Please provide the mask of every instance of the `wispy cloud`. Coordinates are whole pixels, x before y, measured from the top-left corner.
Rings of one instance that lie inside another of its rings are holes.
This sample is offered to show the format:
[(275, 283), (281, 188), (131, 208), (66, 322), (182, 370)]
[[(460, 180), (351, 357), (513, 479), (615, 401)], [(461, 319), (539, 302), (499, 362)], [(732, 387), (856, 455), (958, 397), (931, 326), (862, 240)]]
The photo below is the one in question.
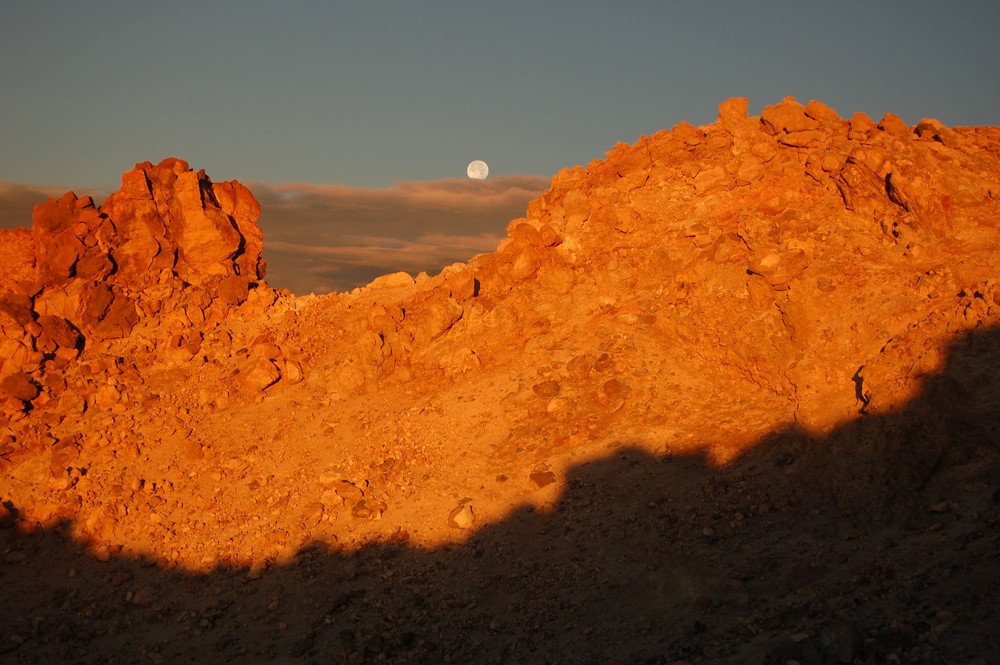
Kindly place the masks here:
[(268, 264), (268, 282), (298, 294), (349, 290), (385, 273), (398, 271), (435, 273), (443, 267), (495, 249), (505, 234), (506, 222), (524, 215), (528, 202), (542, 193), (548, 186), (549, 178), (540, 176), (510, 176), (478, 181), (452, 179), (401, 183), (386, 189), (357, 188), (338, 185), (320, 185), (252, 183), (247, 185), (261, 203), (265, 253)]
[[(505, 234), (506, 222), (524, 215), (528, 202), (543, 193), (550, 183), (547, 176), (502, 176), (482, 181), (459, 179), (405, 182), (383, 189), (331, 185), (246, 183), (262, 207), (260, 223), (264, 233), (264, 251), (268, 266), (267, 281), (272, 285), (299, 294), (344, 291), (365, 284), (381, 274), (398, 271), (435, 273), (446, 266), (495, 249)], [(0, 183), (0, 228), (30, 227), (33, 206), (68, 190), (24, 184)]]

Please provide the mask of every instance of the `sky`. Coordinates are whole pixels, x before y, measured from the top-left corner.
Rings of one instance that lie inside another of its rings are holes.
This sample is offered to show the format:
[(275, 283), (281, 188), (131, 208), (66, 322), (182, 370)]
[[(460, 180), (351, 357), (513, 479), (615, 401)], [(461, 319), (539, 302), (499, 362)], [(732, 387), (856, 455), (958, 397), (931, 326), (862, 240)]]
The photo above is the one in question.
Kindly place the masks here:
[[(135, 163), (179, 156), (217, 181), (236, 179), (282, 203), (280, 209), (262, 201), (265, 248), (277, 228), (301, 227), (289, 202), (335, 193), (328, 218), (309, 218), (341, 240), (350, 235), (336, 230), (361, 224), (342, 203), (351, 187), (370, 201), (385, 193), (381, 234), (404, 229), (409, 240), (434, 235), (407, 227), (427, 218), (408, 208), (403, 192), (463, 178), (468, 161), (482, 158), (491, 168), (483, 196), (494, 197), (506, 185), (521, 193), (520, 211), (559, 169), (599, 159), (619, 141), (630, 143), (685, 120), (696, 125), (714, 122), (721, 100), (747, 96), (752, 115), (787, 96), (824, 101), (846, 118), (860, 110), (876, 120), (889, 111), (912, 123), (931, 116), (948, 125), (1000, 125), (1000, 4), (994, 0), (824, 3), (807, 1), (703, 2), (380, 2), (359, 3), (183, 0), (169, 2), (35, 0), (2, 3), (0, 14), (0, 184), (0, 227), (30, 224), (30, 200), (69, 190), (107, 195)], [(482, 236), (483, 219), (464, 230), (460, 211), (451, 210), (453, 227), (436, 238)], [(513, 213), (496, 221), (492, 234), (500, 234)], [(525, 189), (528, 176), (536, 176), (535, 191)], [(484, 210), (471, 194), (462, 200)]]

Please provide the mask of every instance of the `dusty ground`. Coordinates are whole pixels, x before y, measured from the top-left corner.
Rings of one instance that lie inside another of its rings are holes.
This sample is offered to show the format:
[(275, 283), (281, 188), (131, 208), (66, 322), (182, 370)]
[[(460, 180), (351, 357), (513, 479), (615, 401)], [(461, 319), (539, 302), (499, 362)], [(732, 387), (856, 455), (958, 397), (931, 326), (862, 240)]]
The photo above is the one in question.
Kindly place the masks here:
[[(725, 394), (704, 410), (710, 387), (679, 380), (668, 410), (677, 415), (657, 427), (628, 427), (569, 442), (538, 436), (511, 437), (500, 412), (512, 378), (500, 370), (419, 398), (399, 388), (352, 404), (329, 403), (306, 383), (260, 403), (190, 417), (203, 452), (178, 459), (175, 449), (151, 448), (126, 463), (97, 465), (74, 486), (87, 499), (115, 512), (120, 551), (86, 551), (77, 534), (84, 515), (32, 533), (3, 530), (3, 576), (5, 659), (10, 662), (742, 662), (998, 662), (992, 635), (1000, 628), (998, 541), (1000, 456), (996, 447), (998, 333), (988, 329), (957, 348), (943, 375), (898, 413), (860, 418), (817, 440), (777, 422), (749, 447), (742, 442), (746, 422), (767, 417), (743, 404), (733, 428), (747, 451), (720, 465), (711, 452), (727, 446)], [(448, 525), (450, 511), (470, 505), (476, 520), (467, 531)], [(938, 448), (944, 438), (949, 452), (928, 469), (906, 462)], [(544, 429), (548, 413), (518, 418), (519, 429)], [(343, 478), (364, 493), (364, 504), (336, 493)], [(85, 487), (101, 487), (101, 498), (89, 496)]]

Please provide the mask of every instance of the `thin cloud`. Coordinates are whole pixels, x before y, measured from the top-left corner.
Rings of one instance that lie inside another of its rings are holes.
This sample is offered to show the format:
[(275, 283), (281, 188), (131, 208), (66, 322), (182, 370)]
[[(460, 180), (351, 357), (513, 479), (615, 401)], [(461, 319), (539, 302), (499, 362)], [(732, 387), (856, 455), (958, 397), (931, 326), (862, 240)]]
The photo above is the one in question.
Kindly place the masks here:
[(483, 181), (449, 180), (407, 182), (383, 189), (325, 185), (250, 183), (249, 187), (262, 205), (261, 223), (270, 284), (298, 293), (344, 291), (367, 283), (379, 275), (398, 271), (435, 273), (450, 264), (471, 259), (476, 254), (493, 251), (505, 235), (506, 222), (524, 215), (529, 201), (543, 193), (549, 184), (549, 178), (538, 176), (506, 176)]
[(346, 244), (339, 246), (316, 245), (275, 240), (267, 241), (267, 248), (274, 251), (313, 257), (325, 260), (335, 260), (358, 265), (371, 262), (372, 252), (394, 253), (406, 256), (405, 260), (409, 263), (426, 261), (428, 257), (437, 258), (442, 255), (456, 252), (471, 253), (467, 258), (471, 258), (474, 254), (492, 251), (505, 236), (498, 234), (486, 234), (479, 236), (448, 235), (439, 233), (409, 241), (396, 238), (374, 237), (345, 237)]

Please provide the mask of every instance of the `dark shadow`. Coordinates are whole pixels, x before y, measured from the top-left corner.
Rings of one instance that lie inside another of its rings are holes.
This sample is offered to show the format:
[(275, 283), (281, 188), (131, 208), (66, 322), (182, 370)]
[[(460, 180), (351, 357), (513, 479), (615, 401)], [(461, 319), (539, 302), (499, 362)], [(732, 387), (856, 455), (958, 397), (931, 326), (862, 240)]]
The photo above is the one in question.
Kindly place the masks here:
[(465, 544), (423, 551), (389, 540), (353, 553), (330, 552), (318, 546), (301, 552), (296, 565), (273, 569), (255, 581), (245, 571), (221, 569), (203, 576), (163, 570), (147, 562), (118, 559), (99, 563), (70, 541), (67, 526), (30, 536), (9, 528), (2, 530), (0, 661), (7, 663), (197, 663), (204, 662), (375, 663), (889, 663), (1000, 662), (1000, 449), (1000, 332), (975, 329), (954, 342), (945, 372), (926, 379), (923, 392), (897, 414), (865, 416), (818, 440), (793, 429), (771, 434), (741, 458), (720, 469), (698, 456), (655, 458), (626, 444), (607, 457), (573, 468), (551, 512), (522, 508), (501, 523), (481, 528)]

